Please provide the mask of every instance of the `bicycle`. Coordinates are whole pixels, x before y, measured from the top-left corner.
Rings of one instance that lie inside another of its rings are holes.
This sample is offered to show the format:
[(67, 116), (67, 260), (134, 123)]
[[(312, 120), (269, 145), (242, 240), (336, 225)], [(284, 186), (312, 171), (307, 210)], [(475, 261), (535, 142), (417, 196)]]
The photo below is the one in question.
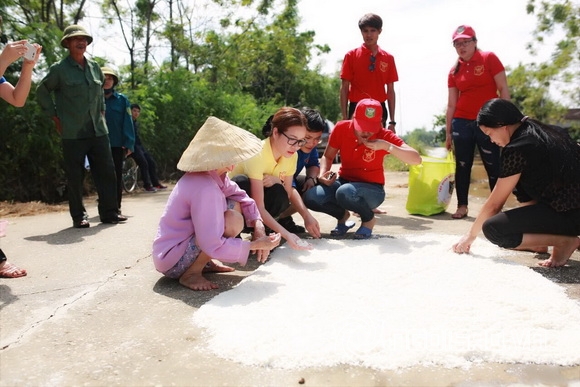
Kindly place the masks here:
[(138, 184), (139, 171), (139, 167), (135, 161), (132, 157), (125, 157), (123, 161), (122, 172), (122, 180), (123, 188), (127, 193), (131, 193), (137, 188)]

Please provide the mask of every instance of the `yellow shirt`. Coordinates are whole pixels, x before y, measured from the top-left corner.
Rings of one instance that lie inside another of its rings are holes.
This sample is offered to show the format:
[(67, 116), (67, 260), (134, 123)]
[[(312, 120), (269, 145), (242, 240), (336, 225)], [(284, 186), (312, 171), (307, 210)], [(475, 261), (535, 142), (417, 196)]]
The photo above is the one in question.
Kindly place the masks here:
[(238, 175), (246, 175), (251, 179), (262, 180), (265, 175), (270, 175), (278, 177), (282, 182), (286, 176), (293, 176), (296, 169), (298, 155), (295, 153), (292, 157), (288, 158), (282, 156), (277, 160), (274, 158), (270, 142), (270, 138), (267, 138), (262, 141), (263, 145), (262, 151), (257, 155), (241, 163), (237, 164), (233, 171), (228, 175), (231, 177)]

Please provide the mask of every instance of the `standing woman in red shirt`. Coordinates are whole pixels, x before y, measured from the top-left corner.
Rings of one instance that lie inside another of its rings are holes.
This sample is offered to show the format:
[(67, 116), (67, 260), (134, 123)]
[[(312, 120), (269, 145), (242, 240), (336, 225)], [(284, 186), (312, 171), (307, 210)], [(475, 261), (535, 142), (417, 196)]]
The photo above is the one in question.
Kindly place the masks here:
[(490, 190), (493, 190), (499, 174), (499, 160), (500, 150), (476, 125), (477, 114), (485, 102), (493, 98), (510, 99), (505, 70), (501, 62), (493, 52), (480, 51), (477, 47), (477, 38), (472, 27), (465, 25), (460, 25), (452, 35), (453, 45), (459, 57), (457, 62), (448, 75), (448, 104), (446, 114), (446, 149), (451, 149), (453, 143), (456, 162), (456, 171), (455, 175), (458, 204), (456, 212), (451, 217), (455, 219), (462, 219), (468, 215), (468, 197), (475, 146), (477, 145), (479, 152), (488, 176)]

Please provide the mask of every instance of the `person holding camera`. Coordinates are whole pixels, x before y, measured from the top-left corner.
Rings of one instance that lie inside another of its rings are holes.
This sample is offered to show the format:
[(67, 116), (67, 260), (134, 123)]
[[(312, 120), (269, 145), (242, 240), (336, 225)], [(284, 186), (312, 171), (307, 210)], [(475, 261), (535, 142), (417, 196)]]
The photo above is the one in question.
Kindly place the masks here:
[[(35, 44), (29, 44), (25, 39), (20, 41), (7, 43), (0, 55), (0, 98), (12, 105), (16, 107), (23, 107), (26, 101), (31, 87), (33, 69), (37, 61), (42, 50), (42, 46)], [(4, 252), (0, 248), (0, 277), (7, 278), (15, 278), (28, 275), (26, 270), (20, 268), (13, 264), (8, 262), (7, 258)], [(25, 55), (22, 66), (21, 74), (15, 87), (3, 77), (8, 66)]]

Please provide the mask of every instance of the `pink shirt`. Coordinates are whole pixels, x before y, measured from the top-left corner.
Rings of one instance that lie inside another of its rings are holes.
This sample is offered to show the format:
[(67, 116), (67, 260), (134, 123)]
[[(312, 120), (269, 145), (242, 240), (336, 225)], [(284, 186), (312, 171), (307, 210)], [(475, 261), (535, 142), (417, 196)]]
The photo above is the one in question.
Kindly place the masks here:
[(253, 225), (254, 220), (261, 219), (259, 211), (254, 201), (250, 197), (225, 175), (219, 176), (215, 171), (187, 173), (179, 180), (169, 197), (153, 243), (153, 259), (155, 267), (159, 272), (164, 273), (175, 265), (183, 255), (192, 236), (196, 236), (196, 243), (199, 248), (211, 257), (224, 262), (246, 264), (250, 248), (250, 242), (237, 238), (223, 238), (224, 228), (224, 213), (227, 208), (226, 198), (239, 202), (245, 219), (248, 226)]

